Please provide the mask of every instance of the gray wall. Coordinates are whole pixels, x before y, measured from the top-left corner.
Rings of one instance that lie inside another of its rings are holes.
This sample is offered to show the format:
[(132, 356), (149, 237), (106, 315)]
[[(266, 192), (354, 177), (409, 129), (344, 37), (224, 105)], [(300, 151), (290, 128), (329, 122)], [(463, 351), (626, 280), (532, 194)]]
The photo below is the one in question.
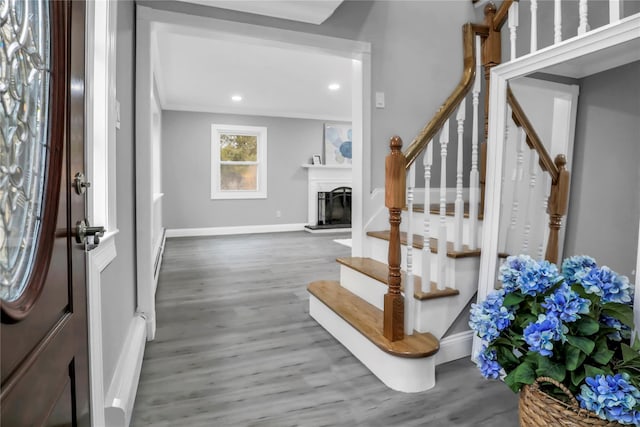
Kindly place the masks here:
[[(386, 92), (386, 109), (372, 108), (371, 140), (372, 150), (372, 187), (384, 187), (384, 158), (388, 152), (389, 137), (397, 134), (403, 138), (406, 147), (433, 115), (450, 94), (460, 78), (462, 67), (462, 42), (461, 27), (465, 22), (474, 21), (475, 11), (470, 1), (344, 1), (329, 19), (320, 25), (307, 24), (179, 2), (159, 1), (142, 1), (138, 3), (150, 7), (234, 21), (370, 42), (372, 46), (372, 97), (376, 91)], [(376, 105), (372, 98), (371, 105)]]
[[(307, 223), (307, 170), (300, 166), (310, 162), (312, 154), (323, 154), (323, 121), (315, 120), (173, 111), (162, 111), (162, 158), (163, 218), (166, 229), (254, 225)], [(268, 168), (267, 199), (227, 200), (211, 200), (211, 124), (229, 124), (267, 127), (268, 138), (267, 147)], [(276, 217), (276, 211), (281, 211), (281, 217)]]
[(640, 211), (640, 84), (637, 79), (640, 74), (640, 61), (582, 79), (579, 99), (572, 184), (565, 247), (565, 256), (576, 254), (588, 254), (617, 271), (630, 277), (636, 263), (638, 227)]
[(121, 127), (116, 134), (117, 197), (117, 225), (120, 232), (115, 236), (117, 256), (109, 266), (104, 270), (101, 279), (102, 297), (103, 349), (105, 394), (111, 382), (119, 355), (122, 350), (129, 326), (133, 318), (136, 306), (135, 234), (134, 127), (134, 99), (133, 95), (134, 69), (134, 2), (120, 0), (118, 4), (117, 29), (117, 45), (116, 95), (121, 104)]

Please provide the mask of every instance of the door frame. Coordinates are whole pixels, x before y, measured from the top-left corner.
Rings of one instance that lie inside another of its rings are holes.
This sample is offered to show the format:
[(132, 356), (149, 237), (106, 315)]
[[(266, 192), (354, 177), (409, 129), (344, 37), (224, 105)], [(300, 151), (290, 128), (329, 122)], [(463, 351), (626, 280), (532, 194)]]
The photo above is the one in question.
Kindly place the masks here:
[(154, 79), (161, 71), (157, 66), (155, 51), (156, 46), (155, 39), (157, 30), (168, 30), (179, 33), (231, 40), (258, 42), (264, 45), (319, 52), (352, 59), (352, 77), (353, 181), (352, 220), (353, 253), (357, 256), (362, 254), (363, 231), (366, 200), (371, 190), (371, 151), (370, 147), (371, 111), (371, 43), (301, 32), (280, 29), (154, 9), (138, 4), (136, 17), (136, 213), (138, 275), (137, 279), (138, 311), (144, 314), (147, 324), (147, 339), (153, 340), (156, 328), (155, 303), (156, 271), (152, 224), (154, 201), (153, 187), (151, 107)]
[[(629, 46), (638, 46), (640, 42), (640, 33), (637, 29), (640, 22), (640, 15), (633, 15), (614, 24), (610, 24), (530, 54), (495, 67), (491, 70), (489, 102), (489, 127), (485, 203), (485, 213), (484, 218), (477, 301), (484, 301), (489, 292), (493, 291), (498, 263), (498, 240), (500, 225), (500, 201), (502, 189), (503, 157), (505, 142), (505, 128), (507, 120), (507, 110), (506, 93), (509, 80), (537, 72), (547, 70), (551, 67), (567, 69), (571, 68), (572, 61), (580, 61), (580, 67), (588, 70), (592, 74), (632, 62), (638, 59), (638, 53), (631, 50)], [(640, 301), (636, 297), (635, 306), (636, 330), (640, 325)], [(472, 357), (479, 351), (481, 340), (474, 336)], [(640, 289), (640, 284), (636, 273), (636, 290)], [(638, 263), (640, 269), (640, 235), (638, 245), (639, 256)]]

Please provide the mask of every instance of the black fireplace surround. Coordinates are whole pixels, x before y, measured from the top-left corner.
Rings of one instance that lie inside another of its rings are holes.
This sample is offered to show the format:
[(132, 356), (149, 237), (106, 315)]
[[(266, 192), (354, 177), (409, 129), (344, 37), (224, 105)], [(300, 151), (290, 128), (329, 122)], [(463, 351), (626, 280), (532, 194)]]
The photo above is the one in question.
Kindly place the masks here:
[(327, 192), (318, 192), (317, 197), (317, 224), (306, 226), (312, 230), (319, 229), (344, 228), (351, 228), (352, 189), (349, 187), (338, 187), (331, 191)]

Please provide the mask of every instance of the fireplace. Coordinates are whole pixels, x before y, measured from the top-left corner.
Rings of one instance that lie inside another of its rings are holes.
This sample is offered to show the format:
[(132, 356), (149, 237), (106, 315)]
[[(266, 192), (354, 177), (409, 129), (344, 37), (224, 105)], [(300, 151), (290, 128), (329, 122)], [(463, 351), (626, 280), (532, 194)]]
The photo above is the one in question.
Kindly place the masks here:
[(318, 226), (325, 226), (325, 228), (331, 228), (327, 226), (336, 226), (336, 228), (342, 228), (342, 226), (351, 226), (351, 193), (352, 191), (350, 187), (340, 187), (328, 192), (318, 192), (318, 201), (317, 205), (318, 219)]

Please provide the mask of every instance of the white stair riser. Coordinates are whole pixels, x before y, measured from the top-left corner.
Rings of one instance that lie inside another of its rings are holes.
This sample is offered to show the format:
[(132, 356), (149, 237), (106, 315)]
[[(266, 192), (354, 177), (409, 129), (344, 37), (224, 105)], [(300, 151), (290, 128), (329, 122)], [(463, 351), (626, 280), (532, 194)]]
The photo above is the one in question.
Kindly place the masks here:
[[(479, 257), (450, 258), (446, 257), (447, 271), (446, 286), (457, 289), (462, 286), (470, 280), (476, 280), (472, 287), (477, 287), (477, 277), (479, 266)], [(369, 257), (384, 263), (388, 263), (388, 241), (382, 239), (367, 237), (366, 243), (370, 252)], [(414, 274), (422, 276), (422, 251), (413, 247), (412, 265)], [(437, 254), (432, 253), (430, 257), (431, 267), (431, 281), (439, 282), (437, 263)], [(401, 249), (402, 262), (401, 260), (401, 268), (406, 271), (407, 253), (407, 247), (402, 244)]]
[(397, 391), (408, 393), (427, 391), (435, 386), (435, 357), (415, 358), (403, 358), (391, 355), (380, 349), (314, 296), (309, 294), (309, 312), (312, 317), (344, 346), (357, 358), (377, 377), (390, 388)]
[[(413, 220), (412, 227), (414, 234), (423, 235), (424, 229), (424, 213), (414, 212), (412, 220)], [(430, 214), (430, 236), (437, 239), (440, 221), (439, 215), (434, 214)], [(446, 219), (448, 240), (452, 241), (454, 237), (455, 218), (447, 215)], [(463, 244), (469, 244), (470, 240), (470, 220), (467, 218), (463, 218)], [(401, 231), (407, 231), (407, 218), (408, 212), (404, 211), (402, 213)], [(476, 241), (479, 243), (482, 235), (482, 221), (478, 221), (477, 229), (478, 236)]]
[[(450, 297), (424, 300), (416, 300), (415, 308), (416, 312), (414, 329), (419, 332), (429, 332), (440, 339), (459, 315), (475, 292), (477, 283), (477, 267), (476, 274), (466, 275), (464, 286), (459, 289), (460, 295)], [(343, 265), (341, 269), (341, 285), (383, 311), (383, 300), (388, 288), (384, 283)], [(458, 274), (459, 278), (463, 274)]]

